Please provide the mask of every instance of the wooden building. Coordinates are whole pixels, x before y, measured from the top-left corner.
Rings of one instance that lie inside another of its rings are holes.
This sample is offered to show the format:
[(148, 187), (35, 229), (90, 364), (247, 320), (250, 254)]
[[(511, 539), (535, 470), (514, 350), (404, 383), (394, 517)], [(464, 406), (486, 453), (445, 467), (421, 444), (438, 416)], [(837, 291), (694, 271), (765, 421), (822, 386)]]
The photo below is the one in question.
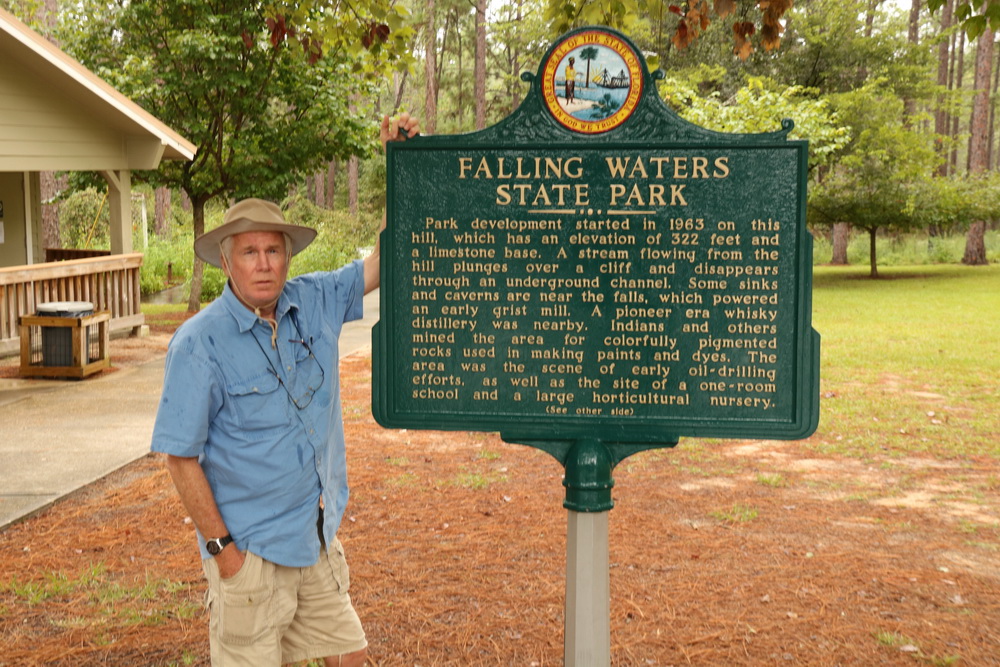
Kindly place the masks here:
[[(112, 311), (112, 329), (139, 327), (143, 323), (138, 301), (138, 268), (142, 257), (132, 249), (131, 171), (156, 169), (164, 159), (192, 160), (197, 147), (120, 93), (9, 13), (0, 8), (0, 354), (17, 349), (17, 317), (33, 313), (38, 303), (50, 300), (82, 300), (95, 302), (95, 309)], [(108, 184), (111, 225), (111, 256), (47, 263), (45, 249), (41, 247), (39, 171), (94, 171), (100, 173)]]

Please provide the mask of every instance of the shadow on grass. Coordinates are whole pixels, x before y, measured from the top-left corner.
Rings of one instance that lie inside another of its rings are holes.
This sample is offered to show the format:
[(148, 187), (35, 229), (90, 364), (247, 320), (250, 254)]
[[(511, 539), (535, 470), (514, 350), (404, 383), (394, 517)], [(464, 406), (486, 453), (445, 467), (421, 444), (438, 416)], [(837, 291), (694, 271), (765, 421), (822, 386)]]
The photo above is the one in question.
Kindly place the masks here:
[(879, 270), (879, 276), (872, 278), (868, 266), (850, 266), (818, 265), (814, 267), (813, 284), (814, 288), (834, 288), (838, 286), (861, 283), (871, 285), (916, 280), (943, 281), (973, 277), (978, 272), (996, 274), (999, 265), (974, 266), (954, 265), (928, 265), (901, 267), (888, 267)]

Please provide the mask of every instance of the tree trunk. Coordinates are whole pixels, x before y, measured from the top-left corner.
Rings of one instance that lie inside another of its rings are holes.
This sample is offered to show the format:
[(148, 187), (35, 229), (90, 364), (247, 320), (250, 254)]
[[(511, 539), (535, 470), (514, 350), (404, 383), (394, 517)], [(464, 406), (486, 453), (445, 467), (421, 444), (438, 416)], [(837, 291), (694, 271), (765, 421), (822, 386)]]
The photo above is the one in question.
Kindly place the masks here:
[(327, 171), (327, 181), (326, 185), (327, 201), (327, 209), (334, 210), (336, 206), (336, 201), (337, 165), (336, 159), (329, 163)]
[(351, 215), (357, 218), (359, 210), (359, 160), (357, 156), (352, 156), (348, 162), (348, 208)]
[[(442, 37), (440, 51), (442, 57), (437, 59), (437, 68), (435, 78), (435, 108), (437, 108), (437, 102), (439, 102), (440, 89), (440, 85), (444, 78), (444, 65), (448, 51), (449, 35), (450, 35), (453, 22), (453, 17), (452, 12), (448, 12), (445, 16), (445, 26), (442, 32)], [(457, 58), (461, 59), (460, 52)]]
[[(988, 119), (986, 158), (984, 169), (989, 170), (993, 162), (993, 151), (995, 136), (995, 104), (989, 104)], [(997, 66), (996, 59), (997, 48), (993, 48), (994, 54), (992, 66), (993, 71), (992, 76), (993, 80), (992, 85), (992, 90), (994, 93), (1000, 89), (1000, 67)]]
[[(979, 39), (976, 58), (973, 109), (970, 123), (969, 172), (973, 175), (979, 174), (986, 170), (988, 163), (990, 88), (991, 84), (994, 44), (994, 31), (987, 29)], [(969, 265), (983, 265), (987, 263), (985, 251), (985, 221), (978, 221), (971, 225), (966, 238), (966, 245), (962, 263)]]
[[(203, 261), (194, 254), (191, 282), (191, 288), (188, 303), (188, 312), (195, 313), (200, 310), (201, 295), (203, 280)], [(194, 238), (198, 239), (205, 231), (205, 199), (199, 197), (190, 200), (192, 207), (192, 217)]]
[(158, 187), (154, 192), (154, 226), (155, 234), (161, 238), (168, 238), (170, 234), (169, 221), (169, 214), (171, 203), (171, 192), (169, 188), (163, 187)]
[(514, 41), (514, 47), (512, 57), (512, 73), (513, 87), (511, 99), (512, 103), (510, 113), (517, 109), (521, 101), (520, 58), (520, 31), (523, 21), (523, 0), (517, 0), (516, 5), (516, 29), (517, 37)]
[(314, 184), (314, 198), (313, 202), (317, 207), (324, 208), (326, 207), (325, 183), (325, 173), (319, 171), (312, 175), (312, 180)]
[[(957, 45), (952, 48), (953, 57), (957, 59), (957, 63), (954, 63), (956, 71), (952, 79), (952, 90), (961, 90), (964, 78), (964, 58), (965, 32), (958, 29), (956, 37)], [(960, 119), (959, 114), (952, 114), (950, 135), (952, 140), (952, 147), (949, 173), (954, 174), (957, 172), (957, 164), (958, 155), (957, 142), (959, 134)]]
[[(455, 20), (455, 36), (457, 60), (457, 79), (456, 84), (458, 97), (458, 101), (456, 113), (460, 126), (464, 126), (464, 113), (466, 108), (464, 82), (465, 77), (464, 62), (463, 35), (461, 29), (461, 21)], [(441, 55), (444, 56), (443, 50)]]
[(962, 259), (962, 263), (968, 265), (985, 265), (989, 263), (986, 258), (985, 239), (986, 221), (976, 221), (971, 225), (966, 237), (966, 242), (965, 251)]
[(437, 90), (438, 86), (437, 69), (437, 33), (435, 15), (435, 0), (427, 0), (427, 23), (425, 37), (425, 102), (424, 117), (421, 121), (425, 132), (432, 135), (436, 133), (437, 111)]
[[(948, 175), (947, 149), (945, 150), (944, 138), (949, 134), (949, 115), (945, 105), (947, 97), (943, 94), (939, 97), (935, 114), (935, 132), (938, 136), (936, 142), (940, 157), (940, 161), (936, 171), (936, 176), (943, 177)], [(949, 75), (950, 51), (949, 46), (951, 41), (942, 39), (938, 46), (938, 58), (937, 85), (943, 89), (951, 90), (951, 83)], [(952, 18), (953, 0), (948, 0), (943, 7), (941, 19), (941, 32), (945, 33), (951, 27)]]
[(877, 265), (877, 246), (876, 242), (877, 238), (877, 227), (869, 228), (870, 244), (869, 252), (870, 262), (870, 277), (874, 279), (879, 277)]
[(486, 35), (486, 0), (476, 0), (475, 27), (475, 53), (474, 76), (475, 118), (475, 128), (480, 131), (486, 127), (486, 52), (487, 48)]
[(409, 70), (405, 70), (401, 75), (398, 72), (393, 74), (393, 78), (395, 94), (392, 109), (392, 114), (395, 115), (399, 110), (402, 104), (406, 85), (409, 75)]
[(42, 243), (43, 248), (62, 248), (59, 220), (60, 204), (57, 198), (61, 189), (54, 172), (47, 171), (39, 173), (40, 181), (40, 194), (42, 205), (41, 225)]
[[(912, 0), (909, 18), (909, 24), (908, 41), (915, 46), (919, 43), (919, 21), (921, 4), (921, 0)], [(904, 118), (908, 119), (912, 118), (916, 112), (916, 101), (912, 98), (908, 97), (905, 101)]]
[(846, 222), (838, 222), (833, 225), (832, 236), (832, 258), (831, 263), (835, 265), (848, 265), (848, 259), (847, 253), (850, 233), (850, 224)]

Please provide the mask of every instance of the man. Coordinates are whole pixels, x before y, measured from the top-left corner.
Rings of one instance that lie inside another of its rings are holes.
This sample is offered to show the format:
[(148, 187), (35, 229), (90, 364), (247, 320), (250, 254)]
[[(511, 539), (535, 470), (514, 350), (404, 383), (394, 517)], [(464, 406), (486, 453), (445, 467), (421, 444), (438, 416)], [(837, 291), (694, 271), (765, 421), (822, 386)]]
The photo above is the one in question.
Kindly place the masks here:
[(565, 68), (565, 97), (567, 105), (575, 102), (575, 93), (576, 73), (574, 65), (576, 59), (570, 56), (569, 63)]
[[(343, 323), (362, 317), (362, 296), (379, 285), (379, 243), (371, 256), (334, 271), (309, 274), (286, 281), (290, 259), (314, 240), (316, 230), (287, 223), (277, 205), (256, 198), (238, 202), (226, 212), (223, 225), (196, 239), (195, 251), (203, 260), (223, 269), (229, 281), (222, 295), (178, 330), (168, 349), (164, 385), (153, 434), (152, 450), (167, 454), (167, 465), (179, 494), (196, 527), (208, 586), (211, 656), (214, 665), (275, 665), (322, 657), (327, 665), (356, 666), (365, 664), (367, 641), (349, 595), (349, 573), (337, 532), (348, 498), (338, 371), (338, 339)], [(420, 123), (405, 113), (392, 121), (382, 119), (381, 142), (416, 136)]]

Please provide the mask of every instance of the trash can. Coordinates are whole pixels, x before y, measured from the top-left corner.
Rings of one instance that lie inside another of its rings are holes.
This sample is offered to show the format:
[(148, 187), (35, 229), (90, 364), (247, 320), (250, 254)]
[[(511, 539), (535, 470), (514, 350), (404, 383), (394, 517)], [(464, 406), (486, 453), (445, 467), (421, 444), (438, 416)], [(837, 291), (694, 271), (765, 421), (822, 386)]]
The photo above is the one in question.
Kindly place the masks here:
[[(73, 366), (73, 329), (69, 327), (43, 327), (41, 328), (42, 346), (42, 366)], [(73, 302), (53, 302), (39, 304), (37, 308), (37, 316), (50, 317), (70, 317), (75, 318), (93, 315), (93, 304), (89, 302), (75, 301)], [(89, 357), (88, 350), (84, 348), (81, 352), (85, 357)], [(89, 363), (89, 358), (83, 358), (83, 364)]]

